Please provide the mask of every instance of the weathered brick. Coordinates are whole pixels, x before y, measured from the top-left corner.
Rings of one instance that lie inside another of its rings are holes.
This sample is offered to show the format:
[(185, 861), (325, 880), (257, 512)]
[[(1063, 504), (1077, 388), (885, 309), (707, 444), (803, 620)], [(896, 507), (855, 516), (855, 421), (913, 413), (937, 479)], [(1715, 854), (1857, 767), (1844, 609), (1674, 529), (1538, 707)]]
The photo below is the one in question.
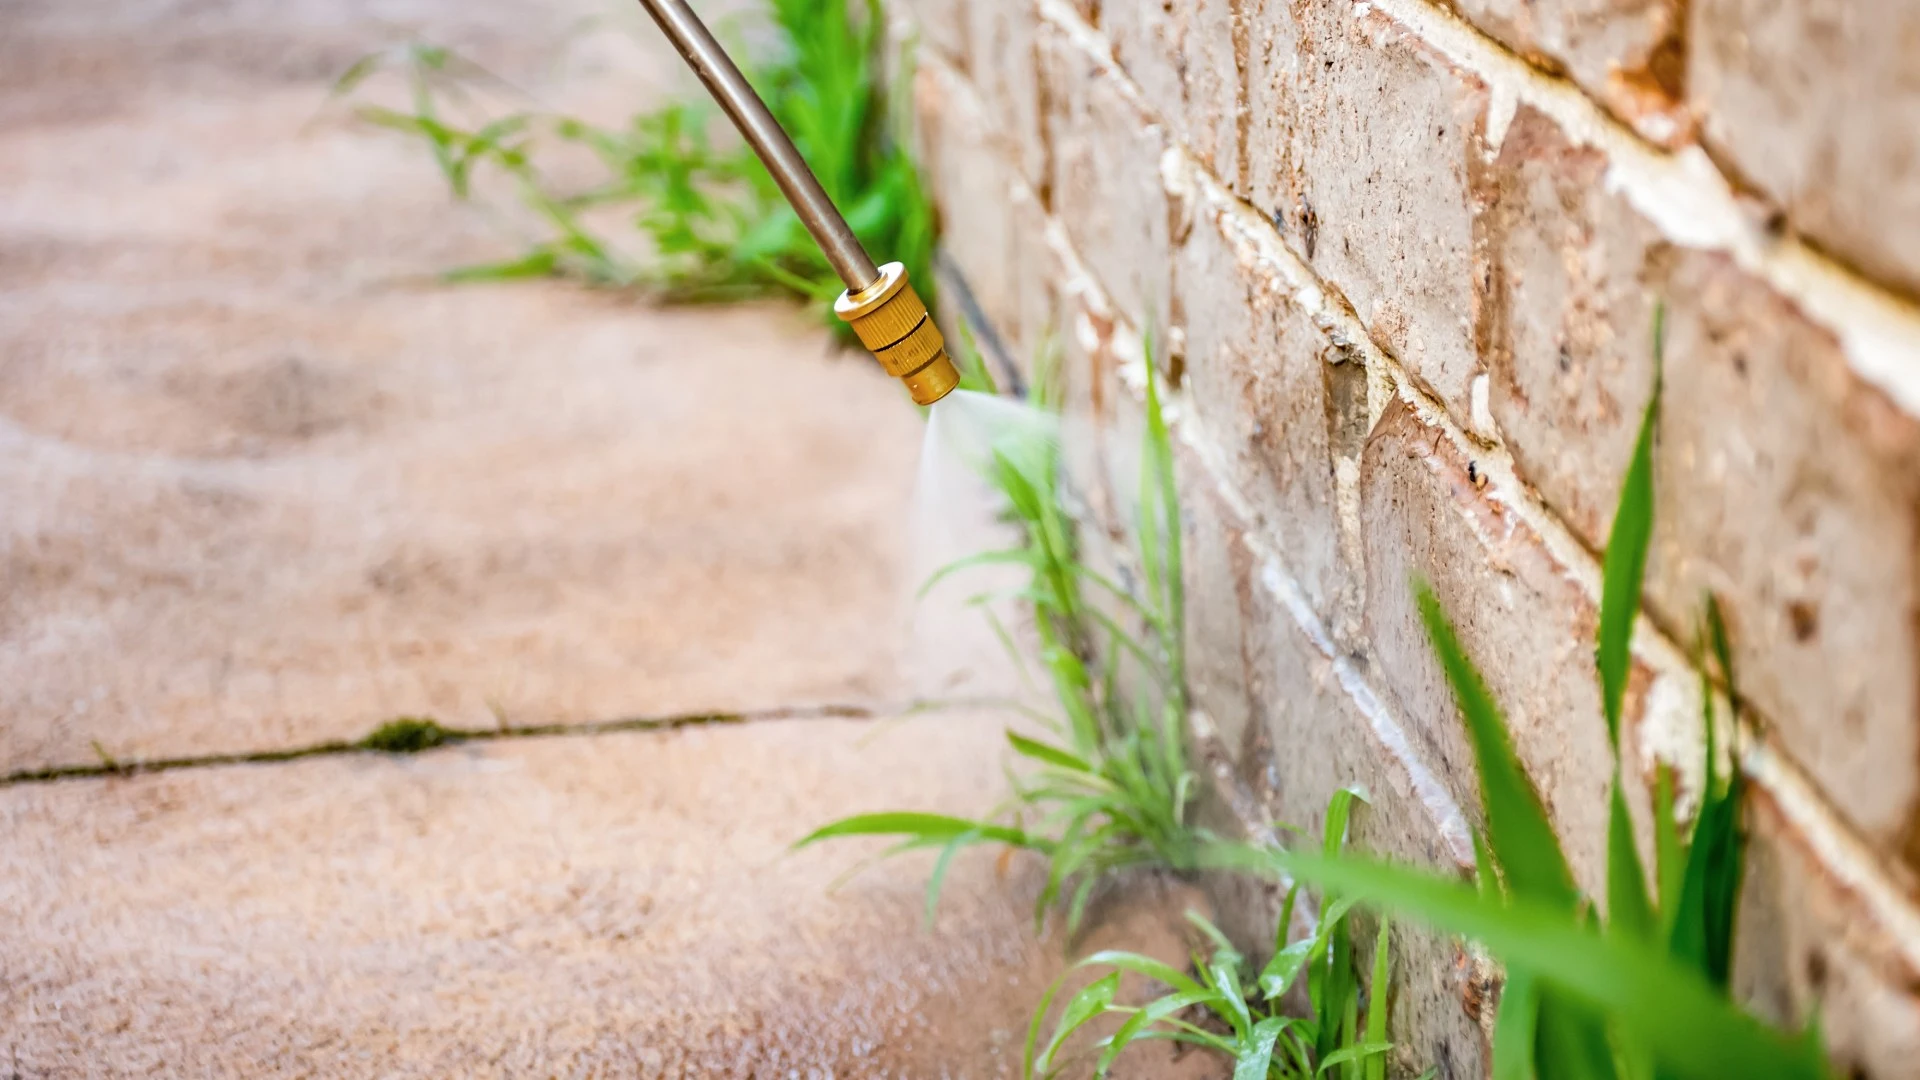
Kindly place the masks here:
[(1214, 174), (1233, 186), (1241, 183), (1243, 127), (1247, 115), (1243, 98), (1242, 59), (1246, 50), (1236, 0), (1141, 0), (1111, 6), (1103, 12), (1103, 26), (1120, 66), (1139, 87), (1149, 107), (1171, 128), (1174, 138), (1194, 153)]
[(1664, 144), (1675, 144), (1691, 132), (1681, 106), (1685, 71), (1684, 27), (1686, 8), (1685, 0), (1456, 0), (1460, 13), (1537, 65), (1567, 75), (1645, 137)]
[(1039, 18), (1034, 0), (977, 0), (963, 7), (968, 17), (968, 38), (972, 48), (971, 77), (982, 98), (997, 137), (1006, 142), (1026, 181), (1038, 189), (1048, 182), (1047, 144), (1041, 122), (1036, 36)]
[[(1408, 725), (1416, 729), (1429, 718), (1459, 724), (1443, 677), (1431, 660), (1404, 580), (1411, 571), (1428, 577), (1508, 719), (1517, 751), (1539, 790), (1582, 888), (1597, 899), (1606, 872), (1603, 846), (1609, 761), (1591, 657), (1594, 612), (1544, 545), (1473, 481), (1452, 445), (1397, 405), (1384, 416), (1369, 448), (1363, 523), (1368, 538), (1369, 628), (1376, 655), (1391, 661), (1373, 669)], [(1838, 1062), (1866, 1066), (1868, 1075), (1905, 1075), (1895, 1064), (1920, 1035), (1920, 1000), (1884, 929), (1856, 909), (1834, 872), (1770, 807), (1764, 788), (1755, 794), (1754, 864), (1743, 899), (1739, 983), (1743, 996), (1777, 1018), (1803, 1020), (1819, 1011)], [(1421, 730), (1421, 757), (1455, 786), (1471, 778), (1455, 770), (1461, 748)], [(1643, 857), (1650, 865), (1646, 779), (1630, 770), (1625, 778)], [(1640, 690), (1629, 688), (1628, 760), (1640, 760), (1633, 747), (1640, 716)], [(1850, 1019), (1836, 1029), (1829, 1020), (1843, 1010)]]
[(1083, 514), (1082, 529), (1096, 529), (1108, 545), (1125, 545), (1133, 525), (1138, 488), (1138, 441), (1143, 427), (1140, 408), (1119, 374), (1127, 335), (1135, 333), (1118, 317), (1107, 296), (1070, 249), (1063, 249), (1064, 238), (1057, 230), (1052, 234), (1057, 275), (1058, 360), (1052, 377), (1059, 396), (1061, 419), (1061, 466), (1073, 510)]
[(1274, 820), (1289, 823), (1316, 837), (1322, 834), (1328, 801), (1340, 788), (1358, 786), (1368, 794), (1369, 810), (1354, 822), (1351, 838), (1354, 849), (1447, 872), (1463, 872), (1462, 853), (1452, 848), (1434, 809), (1423, 805), (1409, 772), (1375, 733), (1371, 719), (1358, 707), (1327, 657), (1320, 652), (1260, 579), (1267, 568), (1248, 561), (1253, 579), (1242, 588), (1244, 637), (1240, 651), (1248, 660), (1245, 692), (1251, 714), (1238, 755), (1243, 776)]
[(1295, 203), (1299, 195), (1296, 173), (1298, 109), (1303, 55), (1299, 24), (1292, 11), (1291, 0), (1242, 0), (1246, 43), (1244, 80), (1246, 85), (1245, 190), (1240, 192), (1284, 230), (1295, 218)]
[(1345, 4), (1304, 5), (1291, 172), (1279, 180), (1278, 209), (1287, 243), (1350, 302), (1373, 338), (1465, 423), (1471, 419), (1471, 385), (1480, 368), (1473, 346), (1475, 292), (1473, 172), (1481, 157), (1488, 93), (1478, 78), (1455, 67), (1399, 24), (1373, 8), (1356, 10)]
[(963, 71), (967, 70), (970, 60), (968, 6), (948, 0), (889, 0), (890, 6), (905, 12), (912, 24), (919, 48), (932, 51)]
[[(1011, 268), (1013, 309), (991, 317), (978, 299), (974, 271), (962, 266), (951, 248), (944, 249), (946, 258), (936, 261), (938, 316), (951, 346), (964, 334), (972, 335), (971, 344), (990, 365), (1003, 393), (1028, 397), (1038, 379), (1057, 378), (1059, 278), (1051, 247), (1045, 239), (1049, 220), (1034, 193), (1016, 179), (1010, 191), (1007, 212), (1013, 248)], [(1000, 274), (1000, 264), (985, 269), (988, 274)]]
[(1217, 177), (1237, 191), (1245, 192), (1244, 137), (1248, 115), (1244, 95), (1245, 30), (1237, 0), (1196, 0), (1183, 16), (1189, 21), (1183, 43), (1182, 68), (1185, 95), (1180, 131), (1183, 142)]
[(1203, 467), (1185, 469), (1180, 477), (1184, 529), (1183, 558), (1186, 623), (1187, 680), (1190, 698), (1212, 721), (1226, 750), (1237, 762), (1247, 734), (1252, 705), (1247, 688), (1250, 660), (1245, 650), (1244, 610), (1250, 605), (1244, 590), (1257, 586), (1257, 571), (1243, 539), (1243, 525), (1216, 490), (1212, 478)]
[[(1352, 848), (1447, 871), (1463, 870), (1459, 854), (1442, 833), (1443, 826), (1416, 794), (1408, 771), (1376, 737), (1368, 717), (1355, 705), (1327, 657), (1320, 653), (1261, 579), (1265, 570), (1241, 540), (1241, 529), (1225, 502), (1204, 485), (1187, 499), (1189, 662), (1196, 703), (1215, 722), (1242, 791), (1256, 802), (1259, 820), (1289, 823), (1318, 838), (1324, 828), (1326, 806), (1336, 790), (1356, 785), (1367, 793), (1368, 803), (1356, 809), (1349, 833)], [(1469, 966), (1459, 946), (1441, 936), (1408, 925), (1391, 932), (1395, 995), (1391, 1026), (1401, 1064), (1409, 1076), (1438, 1065), (1443, 1076), (1477, 1076), (1485, 1073), (1486, 1045), (1476, 1018), (1469, 1011), (1464, 978)], [(1227, 927), (1257, 955), (1269, 952), (1278, 898), (1273, 892), (1223, 880), (1209, 888), (1239, 921)], [(1232, 818), (1218, 806), (1213, 817)]]
[(1742, 692), (1774, 722), (1783, 744), (1818, 780), (1841, 810), (1887, 849), (1917, 853), (1913, 823), (1920, 778), (1920, 425), (1853, 374), (1835, 340), (1771, 290), (1721, 256), (1670, 247), (1602, 182), (1608, 164), (1595, 153), (1570, 146), (1548, 119), (1523, 108), (1512, 125), (1493, 173), (1496, 196), (1487, 218), (1490, 405), (1523, 474), (1593, 548), (1602, 549), (1639, 420), (1654, 380), (1649, 328), (1656, 296), (1668, 305), (1667, 370), (1656, 465), (1656, 528), (1647, 586), (1653, 612), (1671, 628), (1690, 628), (1708, 590), (1719, 596), (1729, 619)]
[(1024, 366), (1028, 383), (1054, 377), (1046, 369), (1058, 356), (1061, 334), (1059, 289), (1060, 263), (1048, 240), (1049, 219), (1038, 195), (1029, 186), (1014, 184), (1008, 214), (1014, 237), (1012, 261), (1000, 270), (1015, 282), (1016, 324), (1006, 331), (1008, 345), (1014, 350), (1016, 361)]
[(1712, 151), (1786, 210), (1787, 224), (1864, 272), (1920, 297), (1920, 58), (1920, 7), (1907, 0), (1860, 0), (1831, 4), (1818, 0), (1695, 0), (1690, 4), (1688, 81), (1693, 108), (1703, 117), (1703, 134)]
[[(1342, 357), (1291, 299), (1283, 280), (1225, 217), (1234, 211), (1208, 207), (1199, 214), (1179, 253), (1175, 271), (1176, 305), (1184, 331), (1186, 402), (1209, 440), (1223, 452), (1228, 479), (1250, 504), (1264, 535), (1281, 550), (1316, 610), (1329, 617), (1342, 596), (1343, 581), (1331, 443), (1338, 426), (1354, 423), (1351, 388), (1340, 384), (1365, 375), (1358, 362), (1342, 366), (1328, 362)], [(1363, 392), (1357, 423), (1365, 424)]]
[(1121, 314), (1136, 326), (1162, 330), (1170, 325), (1170, 212), (1159, 163), (1167, 142), (1164, 129), (1141, 111), (1108, 61), (1089, 55), (1054, 26), (1042, 25), (1039, 40), (1052, 158), (1051, 205), (1087, 266), (1104, 287)]
[(1100, 16), (1100, 29), (1111, 43), (1115, 61), (1140, 90), (1145, 102), (1163, 120), (1177, 126), (1185, 110), (1185, 87), (1181, 72), (1183, 39), (1187, 24), (1186, 12), (1173, 0), (1126, 0), (1103, 6)]
[(1490, 181), (1494, 190), (1483, 221), (1490, 274), (1481, 310), (1488, 324), (1483, 349), (1490, 372), (1490, 408), (1524, 475), (1542, 488), (1549, 504), (1597, 547), (1602, 544), (1652, 384), (1649, 345), (1657, 284), (1645, 277), (1672, 256), (1658, 231), (1623, 199), (1603, 193), (1608, 161), (1599, 151), (1569, 146), (1551, 119), (1523, 105), (1510, 125)]
[(1019, 223), (1007, 210), (1016, 189), (1024, 186), (971, 85), (950, 67), (930, 57), (922, 60), (915, 74), (915, 99), (922, 158), (928, 173), (929, 192), (942, 216), (942, 248), (960, 271), (981, 310), (998, 333), (1017, 340), (1022, 322), (1022, 277), (1014, 271), (1032, 243), (1020, 234)]
[(1749, 801), (1750, 842), (1735, 939), (1733, 988), (1739, 999), (1768, 1020), (1797, 1027), (1817, 1018), (1837, 1077), (1911, 1077), (1920, 1054), (1920, 1002), (1915, 973), (1901, 958), (1904, 951), (1859, 907), (1823, 860), (1813, 857), (1763, 790)]
[(1606, 816), (1612, 762), (1592, 656), (1597, 613), (1567, 569), (1534, 531), (1486, 487), (1478, 463), (1398, 400), (1385, 411), (1368, 440), (1361, 473), (1361, 521), (1366, 571), (1364, 614), (1372, 679), (1392, 702), (1421, 758), (1473, 818), (1479, 818), (1476, 766), (1453, 695), (1434, 656), (1414, 599), (1414, 582), (1428, 581), (1505, 714), (1517, 753), (1535, 782), (1580, 886), (1591, 896), (1604, 897)]

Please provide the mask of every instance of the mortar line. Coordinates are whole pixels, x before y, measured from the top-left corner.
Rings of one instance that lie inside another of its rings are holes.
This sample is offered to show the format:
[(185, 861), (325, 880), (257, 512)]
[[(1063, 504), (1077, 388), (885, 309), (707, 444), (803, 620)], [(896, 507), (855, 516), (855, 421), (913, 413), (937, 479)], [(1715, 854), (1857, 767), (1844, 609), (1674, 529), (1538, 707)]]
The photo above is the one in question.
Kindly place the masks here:
[(364, 741), (329, 740), (300, 746), (254, 751), (192, 755), (124, 762), (61, 765), (17, 770), (0, 777), (0, 789), (72, 780), (123, 778), (168, 772), (256, 764), (275, 764), (321, 757), (354, 755), (415, 756), (461, 744), (588, 736), (641, 731), (671, 731), (693, 727), (743, 726), (762, 722), (849, 719), (876, 721), (959, 709), (995, 707), (1007, 703), (1001, 698), (954, 698), (871, 704), (827, 703), (736, 711), (692, 712), (660, 716), (637, 716), (585, 722), (514, 725), (491, 728), (441, 728), (443, 742), (414, 751), (386, 751), (368, 747)]

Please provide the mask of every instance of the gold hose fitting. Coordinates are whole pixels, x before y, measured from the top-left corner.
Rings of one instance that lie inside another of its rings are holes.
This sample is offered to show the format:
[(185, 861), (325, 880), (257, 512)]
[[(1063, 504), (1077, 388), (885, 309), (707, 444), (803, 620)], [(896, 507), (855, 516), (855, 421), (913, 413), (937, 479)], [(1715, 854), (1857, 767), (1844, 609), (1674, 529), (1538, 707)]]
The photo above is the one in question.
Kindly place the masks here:
[(958, 385), (960, 377), (945, 348), (944, 339), (928, 310), (910, 284), (902, 263), (895, 262), (879, 267), (879, 277), (860, 291), (844, 291), (835, 304), (835, 313), (846, 322), (889, 374), (904, 381), (915, 403), (928, 406), (944, 397)]

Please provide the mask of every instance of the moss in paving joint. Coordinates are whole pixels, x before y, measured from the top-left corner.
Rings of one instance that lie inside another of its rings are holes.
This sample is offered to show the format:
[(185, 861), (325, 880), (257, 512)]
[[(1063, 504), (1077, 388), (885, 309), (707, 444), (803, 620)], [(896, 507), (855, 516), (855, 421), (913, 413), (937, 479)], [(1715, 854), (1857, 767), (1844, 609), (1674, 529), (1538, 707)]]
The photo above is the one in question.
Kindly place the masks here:
[(394, 754), (412, 754), (470, 738), (470, 733), (447, 729), (431, 718), (400, 716), (383, 724), (353, 745), (358, 749)]

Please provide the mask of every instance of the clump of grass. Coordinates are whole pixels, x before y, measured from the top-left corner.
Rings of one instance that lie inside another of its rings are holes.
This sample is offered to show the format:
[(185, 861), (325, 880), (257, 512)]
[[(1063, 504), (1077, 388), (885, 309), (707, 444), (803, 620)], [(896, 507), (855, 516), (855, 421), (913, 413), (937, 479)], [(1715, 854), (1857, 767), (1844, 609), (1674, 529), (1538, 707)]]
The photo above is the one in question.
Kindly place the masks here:
[[(668, 301), (723, 301), (770, 294), (793, 294), (818, 306), (825, 317), (842, 286), (759, 160), (731, 134), (716, 142), (717, 110), (704, 96), (676, 100), (634, 116), (624, 126), (602, 127), (576, 117), (537, 110), (496, 111), (483, 105), (479, 91), (504, 84), (444, 47), (416, 44), (366, 57), (337, 80), (336, 94), (351, 93), (380, 70), (398, 70), (408, 86), (407, 109), (362, 104), (357, 113), (368, 122), (418, 140), (427, 147), (456, 199), (470, 199), (476, 173), (488, 169), (506, 177), (549, 234), (510, 259), (451, 270), (446, 277), (469, 281), (561, 276), (609, 286), (644, 286)], [(870, 252), (905, 264), (923, 298), (932, 299), (933, 210), (877, 87), (883, 24), (877, 0), (766, 0), (774, 41), (771, 51), (742, 56), (743, 69)], [(554, 150), (585, 148), (599, 167), (596, 180), (565, 187), (550, 178)], [(644, 262), (632, 259), (594, 225), (608, 209), (626, 214), (650, 251)]]
[[(1081, 557), (1074, 522), (1063, 505), (1058, 444), (1053, 439), (1011, 435), (993, 446), (984, 468), (1022, 534), (1019, 546), (961, 560), (937, 573), (930, 585), (974, 565), (1012, 565), (1025, 570), (1026, 583), (1017, 595), (1029, 609), (1055, 711), (1032, 716), (1049, 731), (1042, 739), (1008, 730), (1008, 744), (1030, 769), (1014, 779), (1014, 794), (997, 811), (980, 821), (910, 811), (861, 815), (828, 824), (799, 842), (801, 846), (836, 837), (886, 835), (900, 840), (893, 852), (933, 847), (941, 852), (927, 890), (930, 915), (952, 856), (972, 844), (998, 843), (1039, 852), (1049, 860), (1049, 875), (1035, 907), (1038, 919), (1064, 895), (1069, 932), (1076, 929), (1093, 890), (1108, 875), (1128, 868), (1155, 865), (1183, 871), (1196, 867), (1196, 835), (1185, 818), (1194, 780), (1186, 763), (1181, 533), (1170, 438), (1153, 378), (1149, 377), (1136, 542), (1141, 582), (1132, 590), (1091, 569)], [(1003, 641), (1012, 648), (1011, 636), (996, 623)], [(1102, 609), (1095, 597), (1112, 604), (1116, 614)]]
[[(1329, 899), (1311, 935), (1288, 942), (1299, 885), (1288, 891), (1281, 911), (1272, 958), (1257, 973), (1217, 928), (1194, 912), (1187, 915), (1213, 945), (1211, 956), (1194, 955), (1191, 975), (1139, 954), (1117, 951), (1094, 953), (1074, 967), (1112, 969), (1068, 999), (1045, 1046), (1038, 1039), (1044, 1019), (1071, 970), (1042, 999), (1028, 1032), (1024, 1076), (1052, 1077), (1064, 1070), (1063, 1054), (1072, 1035), (1104, 1015), (1126, 1018), (1113, 1033), (1097, 1041), (1096, 1075), (1105, 1076), (1122, 1053), (1136, 1041), (1163, 1040), (1204, 1047), (1232, 1060), (1235, 1080), (1314, 1080), (1385, 1080), (1388, 1050), (1389, 923), (1380, 921), (1370, 984), (1362, 990), (1348, 918), (1351, 900)], [(1327, 815), (1322, 845), (1329, 856), (1342, 850), (1355, 791), (1336, 792)], [(1121, 972), (1132, 972), (1166, 985), (1170, 992), (1140, 1007), (1116, 1001)], [(1287, 1015), (1281, 1001), (1304, 980), (1309, 1009), (1304, 1017)]]
[[(1596, 654), (1614, 762), (1609, 821), (1606, 920), (1603, 926), (1593, 901), (1580, 894), (1541, 801), (1513, 750), (1505, 720), (1430, 589), (1419, 586), (1420, 610), (1469, 730), (1479, 769), (1488, 830), (1478, 841), (1479, 889), (1406, 868), (1344, 859), (1269, 852), (1268, 862), (1346, 894), (1477, 939), (1505, 963), (1508, 974), (1495, 1025), (1493, 1074), (1499, 1080), (1607, 1080), (1741, 1077), (1756, 1080), (1821, 1077), (1828, 1074), (1817, 1037), (1783, 1035), (1743, 1012), (1730, 997), (1728, 982), (1737, 900), (1744, 869), (1743, 783), (1736, 764), (1720, 772), (1711, 678), (1702, 664), (1706, 762), (1701, 806), (1684, 838), (1676, 816), (1673, 778), (1664, 769), (1657, 778), (1654, 806), (1655, 892), (1649, 896), (1622, 789), (1619, 730), (1653, 516), (1652, 445), (1660, 398), (1657, 374), (1607, 546)], [(1725, 631), (1717, 606), (1709, 599), (1704, 635), (1731, 701), (1738, 699)], [(1663, 360), (1663, 313), (1656, 313), (1654, 336), (1656, 371)], [(1256, 865), (1256, 855), (1227, 861)]]
[(412, 754), (460, 740), (463, 736), (459, 733), (445, 728), (431, 718), (402, 716), (385, 722), (355, 744), (358, 748), (369, 751), (398, 754)]

